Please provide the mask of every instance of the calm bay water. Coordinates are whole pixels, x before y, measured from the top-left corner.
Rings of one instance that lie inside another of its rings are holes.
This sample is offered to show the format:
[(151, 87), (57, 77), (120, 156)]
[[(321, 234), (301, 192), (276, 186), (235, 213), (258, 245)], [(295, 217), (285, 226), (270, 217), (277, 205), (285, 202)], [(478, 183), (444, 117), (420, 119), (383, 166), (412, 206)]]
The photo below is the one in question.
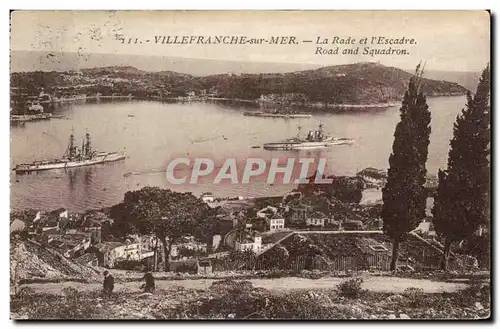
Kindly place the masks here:
[[(240, 161), (250, 157), (259, 157), (269, 160), (276, 157), (302, 157), (327, 158), (327, 172), (338, 175), (352, 175), (366, 167), (387, 168), (395, 126), (399, 119), (398, 107), (362, 113), (324, 114), (315, 115), (310, 119), (298, 119), (290, 120), (242, 116), (242, 109), (234, 105), (215, 103), (166, 103), (133, 101), (92, 104), (73, 104), (56, 110), (67, 118), (28, 123), (11, 127), (11, 168), (16, 164), (61, 157), (66, 148), (72, 129), (79, 142), (87, 130), (91, 135), (94, 148), (100, 151), (124, 151), (128, 157), (125, 161), (67, 170), (55, 170), (21, 175), (11, 172), (11, 207), (14, 211), (29, 208), (48, 210), (63, 207), (76, 211), (107, 206), (120, 202), (126, 191), (138, 189), (148, 185), (166, 187), (179, 191), (188, 191), (197, 194), (210, 190), (216, 196), (259, 196), (280, 195), (292, 189), (291, 185), (276, 184), (272, 185), (262, 182), (214, 185), (207, 179), (197, 185), (170, 185), (165, 178), (165, 168), (172, 159), (179, 157), (209, 157), (219, 164), (229, 157), (235, 158)], [(432, 131), (427, 168), (429, 173), (436, 173), (438, 168), (446, 166), (449, 141), (452, 136), (453, 122), (465, 103), (465, 97), (442, 97), (427, 99), (432, 115)], [(308, 151), (268, 151), (251, 147), (267, 142), (278, 141), (296, 134), (298, 125), (302, 125), (302, 133), (315, 128), (319, 122), (324, 124), (326, 133), (334, 136), (355, 138), (355, 144)]]

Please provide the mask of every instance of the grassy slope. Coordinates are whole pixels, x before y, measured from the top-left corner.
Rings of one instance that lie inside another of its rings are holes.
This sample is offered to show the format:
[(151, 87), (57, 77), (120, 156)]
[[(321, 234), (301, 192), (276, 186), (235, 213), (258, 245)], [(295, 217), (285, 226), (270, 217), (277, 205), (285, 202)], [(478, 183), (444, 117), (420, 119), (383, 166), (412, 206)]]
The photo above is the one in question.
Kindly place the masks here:
[(65, 280), (71, 279), (80, 281), (96, 279), (98, 275), (97, 271), (89, 267), (73, 262), (54, 250), (43, 247), (32, 241), (19, 241), (13, 240), (11, 243), (11, 255), (10, 259), (11, 281), (16, 277), (18, 282), (40, 279), (52, 281)]

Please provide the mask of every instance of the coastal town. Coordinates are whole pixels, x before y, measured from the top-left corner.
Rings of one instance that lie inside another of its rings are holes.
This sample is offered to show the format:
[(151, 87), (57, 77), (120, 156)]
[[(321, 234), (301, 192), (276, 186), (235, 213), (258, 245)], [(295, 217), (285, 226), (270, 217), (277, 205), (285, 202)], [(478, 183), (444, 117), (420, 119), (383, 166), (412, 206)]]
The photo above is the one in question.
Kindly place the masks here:
[[(125, 228), (123, 214), (116, 210), (126, 208), (125, 203), (134, 199), (125, 196), (124, 203), (111, 207), (79, 213), (62, 208), (47, 212), (32, 210), (12, 213), (10, 226), (11, 238), (11, 285), (14, 295), (20, 296), (39, 282), (57, 282), (61, 280), (77, 282), (95, 282), (101, 273), (109, 271), (117, 278), (117, 286), (140, 280), (139, 274), (150, 271), (159, 280), (187, 280), (194, 278), (283, 277), (326, 277), (386, 273), (390, 270), (392, 241), (383, 231), (381, 190), (387, 182), (387, 172), (373, 168), (365, 168), (352, 177), (334, 177), (331, 186), (315, 185), (313, 178), (282, 197), (254, 198), (220, 198), (206, 192), (193, 199), (194, 203), (180, 202), (180, 207), (206, 207), (202, 216), (186, 231), (162, 242), (156, 229), (144, 234)], [(438, 273), (444, 250), (443, 242), (436, 233), (430, 215), (409, 233), (399, 252), (398, 273), (419, 277), (424, 273)], [(489, 258), (482, 249), (476, 253), (467, 243), (452, 252), (447, 269), (453, 273), (483, 273), (489, 265)], [(481, 225), (475, 234), (479, 240), (489, 235), (487, 226)], [(144, 195), (155, 193), (178, 194), (174, 192), (145, 187)], [(428, 178), (429, 199), (436, 191), (435, 179)], [(483, 316), (489, 311), (482, 306), (483, 300), (472, 314)], [(135, 309), (129, 314), (135, 318), (145, 318), (142, 310)], [(390, 312), (385, 315), (370, 315), (372, 319), (396, 318)], [(167, 218), (150, 221), (155, 225), (169, 225)], [(405, 307), (399, 318), (409, 318), (410, 309)], [(169, 245), (167, 257), (164, 246), (165, 241)], [(160, 318), (169, 317), (168, 312), (164, 311)], [(125, 310), (116, 317), (127, 316)], [(189, 213), (195, 213), (194, 209), (185, 209)], [(162, 297), (159, 291), (154, 298)], [(183, 199), (182, 192), (177, 197)], [(433, 316), (443, 316), (441, 312)]]
[[(384, 291), (399, 292), (402, 304), (407, 298), (428, 298), (411, 281), (414, 277), (441, 280), (441, 276), (461, 278), (466, 274), (478, 282), (473, 303), (475, 308), (458, 316), (486, 317), (489, 313), (486, 277), (490, 266), (488, 247), (490, 234), (488, 223), (483, 221), (476, 224), (467, 239), (463, 239), (450, 250), (450, 242), (444, 238), (441, 227), (436, 228), (435, 210), (442, 179), (430, 173), (424, 176), (421, 193), (424, 207), (422, 215), (396, 243), (384, 216), (384, 198), (390, 179), (390, 170), (368, 167), (351, 176), (329, 176), (318, 179), (318, 172), (282, 195), (262, 197), (221, 197), (209, 192), (196, 194), (149, 186), (126, 192), (121, 203), (105, 207), (76, 212), (64, 207), (53, 210), (27, 209), (11, 212), (10, 221), (11, 249), (11, 292), (22, 306), (29, 302), (32, 289), (48, 289), (47, 285), (65, 282), (95, 284), (103, 273), (106, 279), (114, 277), (117, 292), (142, 279), (144, 273), (156, 278), (160, 286), (179, 280), (223, 279), (228, 280), (224, 293), (232, 294), (233, 286), (239, 287), (246, 281), (233, 281), (239, 278), (288, 280), (297, 276), (313, 280), (329, 280), (346, 277), (337, 286), (340, 296), (359, 296), (364, 278), (372, 281), (389, 273), (408, 278), (401, 292), (390, 278)], [(90, 136), (87, 132), (80, 149), (76, 144), (72, 133), (65, 156), (57, 160), (15, 166), (16, 173), (45, 170), (57, 167), (84, 166), (114, 160), (109, 154), (123, 161), (126, 157), (117, 153), (96, 152), (91, 145)], [(264, 144), (264, 149), (325, 148), (345, 144), (346, 138), (324, 137), (321, 123), (318, 130), (310, 131), (306, 140), (294, 139)], [(354, 317), (380, 319), (406, 319), (414, 317), (440, 317), (455, 314), (448, 308), (428, 315), (426, 310), (407, 306), (396, 315), (387, 311), (383, 314), (356, 313)], [(32, 104), (32, 112), (44, 113), (38, 107), (53, 105), (58, 99), (42, 92)], [(115, 314), (73, 305), (84, 318), (96, 312), (101, 316), (116, 318), (126, 317), (127, 311)], [(169, 305), (159, 318), (179, 317), (179, 311)], [(86, 292), (87, 287), (69, 293), (79, 300), (93, 297)], [(107, 299), (105, 307), (140, 307)], [(153, 294), (146, 291), (153, 300), (172, 290), (166, 287)], [(145, 318), (153, 315), (135, 312), (132, 318)], [(254, 287), (246, 287), (241, 293), (252, 293)], [(452, 283), (449, 291), (461, 296)], [(193, 310), (192, 306), (184, 305), (181, 312)], [(192, 172), (200, 177), (201, 166)], [(198, 96), (193, 92), (186, 95), (193, 99)], [(318, 283), (304, 283), (311, 289)], [(359, 307), (358, 299), (353, 299), (355, 309)], [(221, 313), (230, 312), (226, 307)], [(17, 308), (16, 312), (27, 313)], [(229, 313), (224, 317), (236, 316)]]
[[(366, 168), (353, 177), (335, 177), (331, 186), (304, 184), (282, 197), (256, 198), (216, 198), (210, 193), (202, 193), (199, 198), (213, 210), (212, 219), (215, 228), (203, 235), (203, 239), (195, 239), (195, 232), (189, 232), (173, 242), (168, 256), (170, 268), (160, 270), (176, 270), (180, 264), (196, 264), (209, 262), (215, 269), (232, 253), (251, 251), (258, 257), (263, 257), (275, 247), (299, 236), (303, 236), (312, 241), (318, 236), (329, 236), (329, 243), (346, 244), (347, 253), (339, 255), (328, 255), (328, 245), (318, 246), (326, 249), (311, 258), (324, 260), (322, 264), (314, 263), (319, 267), (297, 267), (293, 260), (288, 265), (295, 268), (297, 272), (304, 269), (330, 269), (336, 271), (353, 270), (343, 260), (356, 260), (360, 263), (353, 267), (358, 270), (389, 269), (390, 241), (382, 232), (381, 207), (381, 189), (387, 180), (387, 172), (373, 168)], [(32, 210), (11, 214), (11, 233), (52, 250), (77, 263), (88, 266), (134, 270), (159, 270), (158, 261), (161, 256), (162, 242), (153, 235), (127, 234), (121, 237), (116, 236), (116, 221), (110, 208), (79, 213), (74, 213), (62, 208), (48, 212)], [(412, 233), (406, 251), (406, 260), (399, 265), (413, 270), (437, 267), (443, 247), (436, 236), (428, 217)], [(457, 266), (479, 266), (477, 261), (465, 265), (457, 254)], [(375, 257), (373, 262), (361, 267), (362, 257)], [(437, 185), (429, 178), (429, 195), (433, 194)], [(194, 271), (188, 266), (182, 266), (183, 271)], [(340, 257), (342, 266), (334, 262)], [(485, 234), (482, 226), (480, 234)]]
[[(11, 11), (10, 132), (10, 318), (16, 320), (402, 320), (493, 320), (492, 295), (491, 109), (490, 13), (472, 11), (452, 12), (323, 12), (307, 11), (247, 12), (31, 11)], [(445, 47), (434, 37), (447, 41)]]

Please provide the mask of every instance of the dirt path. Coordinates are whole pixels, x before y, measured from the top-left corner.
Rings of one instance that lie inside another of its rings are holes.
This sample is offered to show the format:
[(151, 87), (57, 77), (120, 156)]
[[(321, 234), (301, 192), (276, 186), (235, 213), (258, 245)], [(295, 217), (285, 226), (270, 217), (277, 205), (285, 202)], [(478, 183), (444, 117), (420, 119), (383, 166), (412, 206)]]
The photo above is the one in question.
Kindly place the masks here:
[[(422, 279), (414, 279), (378, 276), (376, 277), (364, 277), (363, 288), (375, 292), (400, 293), (410, 287), (421, 288), (427, 293), (450, 292), (466, 288), (468, 284), (453, 282), (440, 282)], [(297, 289), (324, 289), (333, 288), (344, 279), (342, 278), (330, 278), (310, 279), (291, 277), (267, 279), (260, 278), (248, 280), (256, 287), (260, 287), (272, 290), (278, 290), (283, 291)], [(36, 283), (24, 285), (38, 292), (42, 292), (52, 294), (61, 294), (64, 287), (72, 287), (80, 291), (87, 291), (100, 290), (102, 285), (95, 283), (90, 283), (64, 282), (62, 283)], [(177, 286), (192, 289), (208, 289), (215, 279), (197, 279), (195, 280), (162, 280), (156, 282), (157, 289), (166, 289)], [(138, 291), (142, 282), (117, 282), (115, 285), (115, 291)]]

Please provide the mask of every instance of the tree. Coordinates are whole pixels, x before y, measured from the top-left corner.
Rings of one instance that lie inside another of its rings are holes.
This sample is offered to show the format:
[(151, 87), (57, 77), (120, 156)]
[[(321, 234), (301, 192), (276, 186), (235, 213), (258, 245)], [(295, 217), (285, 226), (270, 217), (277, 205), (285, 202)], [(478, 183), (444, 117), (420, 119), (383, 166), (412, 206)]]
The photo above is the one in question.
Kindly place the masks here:
[(406, 239), (407, 233), (416, 227), (420, 220), (425, 217), (426, 197), (424, 187), (426, 179), (426, 165), (429, 141), (431, 116), (426, 102), (426, 98), (420, 90), (421, 84), (422, 71), (419, 64), (414, 75), (409, 82), (408, 88), (404, 96), (400, 110), (400, 121), (396, 127), (394, 136), (393, 151), (390, 157), (387, 183), (383, 189), (383, 202), (382, 213), (384, 233), (391, 237), (393, 244), (391, 270), (396, 270), (399, 252), (399, 244)]
[(454, 127), (454, 135), (451, 141), (447, 169), (438, 171), (439, 184), (433, 212), (433, 221), (437, 233), (445, 237), (444, 250), (441, 262), (441, 268), (446, 269), (452, 243), (471, 237), (481, 224), (487, 224), (489, 216), (489, 200), (490, 168), (489, 164), (490, 142), (490, 70), (489, 65), (483, 71), (474, 98), (468, 92), (466, 108), (457, 117)]
[(277, 244), (269, 250), (264, 253), (260, 258), (262, 262), (264, 268), (268, 269), (279, 268), (283, 268), (285, 267), (289, 257), (289, 252), (286, 247), (280, 244)]
[(295, 189), (305, 195), (322, 194), (330, 200), (339, 200), (346, 203), (352, 203), (359, 204), (362, 198), (363, 182), (359, 177), (337, 176), (328, 176), (327, 178), (332, 180), (331, 184), (315, 184), (316, 175), (308, 177), (308, 183), (301, 184)]
[(190, 234), (195, 231), (196, 227), (204, 225), (207, 220), (212, 214), (210, 207), (199, 199), (189, 193), (180, 193), (154, 187), (145, 187), (140, 190), (126, 192), (124, 199), (124, 219), (137, 233), (144, 234), (153, 234), (162, 242), (163, 248), (163, 260), (165, 269), (169, 268), (168, 260), (170, 253), (172, 244), (183, 235)]

